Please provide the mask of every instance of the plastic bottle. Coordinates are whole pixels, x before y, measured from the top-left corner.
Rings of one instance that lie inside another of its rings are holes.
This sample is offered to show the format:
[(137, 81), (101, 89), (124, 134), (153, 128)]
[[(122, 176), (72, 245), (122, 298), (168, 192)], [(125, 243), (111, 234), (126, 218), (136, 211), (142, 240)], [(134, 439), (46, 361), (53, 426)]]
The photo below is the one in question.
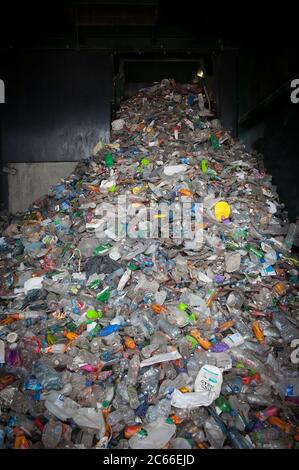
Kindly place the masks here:
[(158, 327), (165, 333), (170, 337), (175, 340), (176, 340), (180, 337), (181, 333), (180, 329), (174, 325), (171, 324), (162, 318), (159, 318), (158, 323)]
[(174, 438), (176, 439), (172, 439), (170, 443), (171, 449), (185, 449), (189, 450), (191, 449), (191, 445), (190, 443), (187, 439), (181, 438)]
[(265, 339), (265, 337), (262, 330), (259, 322), (257, 321), (252, 323), (252, 330), (255, 335), (255, 336), (259, 343), (264, 343)]
[(297, 339), (298, 337), (298, 330), (290, 322), (284, 315), (284, 313), (280, 312), (273, 312), (273, 324), (279, 331), (283, 340), (289, 343), (293, 340)]
[(233, 447), (237, 449), (248, 449), (252, 447), (248, 442), (239, 432), (235, 427), (231, 427), (229, 428), (224, 424), (223, 420), (219, 417), (214, 409), (209, 406), (210, 407), (207, 407), (209, 412), (219, 426), (222, 431), (227, 437), (230, 441)]
[(164, 306), (153, 303), (151, 305), (151, 309), (152, 309), (154, 313), (158, 314), (162, 313), (166, 313), (167, 311), (166, 307), (164, 307)]
[(30, 370), (31, 366), (34, 361), (38, 360), (39, 356), (40, 356), (41, 344), (39, 339), (32, 335), (33, 336), (25, 336), (20, 340), (19, 345), (22, 364), (26, 369)]
[(167, 419), (171, 412), (171, 401), (167, 399), (161, 399), (155, 406), (151, 406), (149, 407), (147, 412), (146, 417), (149, 423), (156, 421), (162, 418)]
[(282, 434), (280, 430), (276, 428), (272, 427), (270, 428), (266, 428), (259, 431), (253, 432), (249, 435), (258, 447), (262, 447), (266, 444), (273, 444), (273, 442), (282, 437)]
[(95, 404), (94, 401), (92, 384), (92, 380), (86, 379), (85, 386), (83, 390), (77, 395), (77, 397), (76, 401), (82, 406), (87, 407), (91, 406)]
[(139, 407), (140, 403), (139, 401), (137, 392), (134, 386), (130, 384), (127, 387), (127, 395), (128, 393), (130, 407), (135, 410)]
[(56, 371), (51, 367), (46, 365), (39, 361), (33, 363), (32, 372), (42, 386), (43, 389), (48, 390), (61, 390), (63, 387), (63, 382)]
[(55, 344), (51, 346), (44, 348), (42, 348), (41, 352), (45, 354), (48, 353), (55, 354), (59, 354), (64, 353), (67, 349), (68, 346), (66, 344), (60, 343), (62, 344)]
[(69, 398), (65, 397), (61, 394), (57, 392), (51, 391), (40, 398), (45, 399), (45, 406), (47, 410), (59, 419), (63, 421), (72, 418), (80, 407), (78, 404)]
[(130, 423), (133, 419), (133, 422), (135, 418), (135, 414), (134, 412), (131, 408), (127, 407), (122, 407), (124, 408), (120, 409), (114, 411), (110, 413), (109, 414), (107, 418), (107, 423), (113, 428), (115, 425), (121, 421), (122, 421), (126, 423)]
[(154, 422), (153, 422), (146, 426), (144, 432), (141, 431), (137, 433), (129, 440), (130, 446), (133, 449), (160, 449), (164, 448), (176, 432), (176, 426), (173, 424), (169, 424), (164, 421), (166, 420), (159, 420)]
[(244, 249), (250, 253), (251, 253), (261, 262), (259, 263), (264, 263), (265, 261), (264, 257), (264, 253), (256, 248), (256, 247), (248, 243), (246, 243)]
[(6, 362), (5, 359), (5, 344), (3, 340), (0, 340), (0, 367), (2, 367), (5, 363)]
[(135, 354), (130, 361), (128, 375), (128, 382), (133, 386), (135, 386), (137, 382), (140, 368), (140, 360), (138, 355), (136, 354)]
[(113, 167), (114, 162), (113, 155), (110, 153), (108, 153), (104, 155), (104, 159), (106, 167), (110, 169), (111, 168)]
[(83, 428), (94, 429), (99, 432), (98, 436), (100, 440), (104, 436), (105, 432), (105, 425), (102, 408), (97, 410), (93, 408), (80, 408), (74, 413), (73, 418), (74, 422), (80, 427)]
[(51, 419), (45, 426), (43, 430), (42, 439), (45, 448), (56, 448), (61, 440), (62, 436), (63, 429), (62, 424), (61, 422)]
[(211, 348), (212, 347), (212, 343), (206, 339), (202, 337), (199, 331), (194, 329), (192, 331), (191, 329), (190, 336), (191, 336), (196, 340), (203, 349), (207, 350)]
[(255, 414), (259, 421), (265, 421), (271, 416), (277, 416), (277, 415), (279, 412), (279, 408), (275, 406), (273, 406), (257, 412)]
[(297, 229), (297, 224), (293, 223), (291, 223), (286, 237), (284, 241), (284, 245), (287, 250), (287, 251), (291, 252), (295, 237)]
[(230, 403), (222, 396), (221, 396), (214, 401), (214, 406), (215, 406), (225, 413), (231, 414), (233, 410), (232, 409)]
[(228, 438), (231, 442), (234, 448), (237, 449), (251, 449), (252, 445), (243, 437), (235, 427), (232, 427), (228, 429)]

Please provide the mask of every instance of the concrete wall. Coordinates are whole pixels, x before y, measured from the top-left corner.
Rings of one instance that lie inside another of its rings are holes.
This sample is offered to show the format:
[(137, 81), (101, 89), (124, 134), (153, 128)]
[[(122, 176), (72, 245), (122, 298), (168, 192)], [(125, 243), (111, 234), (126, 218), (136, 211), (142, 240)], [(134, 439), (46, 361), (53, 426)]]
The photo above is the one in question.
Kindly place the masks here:
[(281, 203), (284, 203), (290, 220), (295, 222), (299, 215), (299, 168), (298, 164), (299, 158), (298, 130), (299, 126), (299, 105), (294, 105), (290, 100), (291, 88), (287, 85), (291, 77), (298, 76), (297, 69), (298, 56), (290, 43), (289, 47), (282, 46), (274, 48), (269, 45), (259, 49), (245, 50), (240, 52), (239, 71), (239, 114), (241, 118), (247, 115), (247, 119), (241, 119), (239, 125), (239, 137), (249, 150), (254, 148), (264, 155), (265, 168), (273, 178), (273, 183), (277, 188)]
[(16, 175), (8, 175), (8, 199), (9, 211), (13, 213), (21, 212), (27, 209), (34, 201), (47, 193), (51, 185), (59, 183), (61, 179), (70, 175), (76, 167), (77, 162), (57, 162), (53, 163), (15, 163), (7, 164), (6, 166), (16, 169)]

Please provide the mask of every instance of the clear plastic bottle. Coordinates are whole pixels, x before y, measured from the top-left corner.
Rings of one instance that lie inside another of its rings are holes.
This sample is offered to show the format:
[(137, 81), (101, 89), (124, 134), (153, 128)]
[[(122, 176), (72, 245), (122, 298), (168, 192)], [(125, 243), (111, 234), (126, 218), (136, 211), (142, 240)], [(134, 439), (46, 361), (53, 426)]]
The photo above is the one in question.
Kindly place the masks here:
[(140, 403), (138, 397), (138, 395), (136, 389), (133, 385), (129, 384), (127, 387), (127, 395), (128, 393), (130, 407), (135, 410), (136, 409), (139, 407)]
[(172, 325), (168, 322), (162, 318), (159, 318), (158, 323), (158, 327), (171, 338), (175, 340), (176, 340), (180, 337), (181, 333), (180, 329), (174, 325)]
[(167, 419), (171, 411), (171, 401), (167, 399), (161, 399), (156, 405), (152, 406), (149, 407), (146, 415), (146, 419), (147, 419), (149, 423), (156, 421), (161, 418)]
[(39, 339), (32, 335), (33, 336), (26, 336), (22, 338), (19, 342), (20, 353), (21, 357), (22, 364), (26, 369), (31, 370), (32, 365), (34, 361), (37, 361), (40, 356), (40, 351), (41, 347)]
[(283, 340), (289, 343), (293, 340), (298, 338), (298, 329), (294, 326), (292, 324), (284, 315), (283, 313), (277, 312), (273, 312), (273, 324), (279, 331)]
[(47, 448), (51, 449), (56, 448), (61, 440), (62, 436), (63, 429), (62, 427), (62, 423), (59, 421), (53, 419), (49, 421), (48, 422), (43, 429), (42, 440), (45, 448)]
[(57, 372), (53, 368), (48, 366), (44, 364), (40, 361), (33, 364), (32, 371), (33, 374), (41, 385), (44, 390), (61, 390), (63, 387), (63, 382), (61, 378)]
[(177, 374), (177, 373), (172, 363), (170, 362), (164, 362), (166, 363), (162, 363), (162, 369), (165, 375), (166, 379), (173, 380), (176, 378)]
[(295, 237), (297, 230), (297, 224), (293, 223), (291, 223), (286, 237), (284, 241), (284, 245), (287, 250), (287, 251), (291, 252), (293, 244), (294, 244)]
[(76, 412), (80, 407), (78, 404), (69, 398), (62, 395), (59, 392), (51, 391), (40, 398), (45, 399), (45, 406), (49, 412), (50, 412), (60, 420), (65, 421), (73, 417)]
[(146, 436), (136, 433), (129, 441), (131, 449), (161, 449), (165, 447), (174, 435), (176, 431), (176, 425), (166, 423), (165, 420), (162, 419), (149, 424), (146, 427)]
[(174, 438), (176, 439), (172, 439), (170, 443), (170, 447), (173, 449), (185, 449), (189, 450), (191, 449), (191, 445), (190, 444), (187, 440), (188, 439), (180, 438)]
[(6, 361), (5, 358), (5, 344), (3, 340), (0, 340), (0, 367), (4, 365)]
[(160, 374), (160, 369), (155, 367), (151, 367), (145, 372), (144, 372), (142, 376), (141, 389), (142, 392), (147, 394), (149, 402), (155, 397), (158, 391), (159, 386)]
[(133, 386), (135, 386), (137, 382), (140, 368), (140, 361), (139, 356), (135, 354), (131, 360), (130, 361), (128, 375), (128, 382)]
[(135, 421), (135, 414), (133, 410), (131, 408), (127, 407), (121, 407), (123, 408), (114, 411), (110, 413), (109, 414), (107, 418), (107, 422), (112, 428), (120, 422), (123, 422), (127, 424)]
[(282, 433), (278, 428), (272, 427), (271, 428), (267, 428), (251, 433), (250, 436), (258, 448), (262, 448), (265, 444), (271, 444), (276, 440), (282, 437)]
[(94, 399), (92, 383), (90, 380), (86, 379), (85, 385), (84, 389), (80, 392), (78, 393), (77, 398), (77, 403), (84, 407), (91, 407), (96, 406), (95, 400)]

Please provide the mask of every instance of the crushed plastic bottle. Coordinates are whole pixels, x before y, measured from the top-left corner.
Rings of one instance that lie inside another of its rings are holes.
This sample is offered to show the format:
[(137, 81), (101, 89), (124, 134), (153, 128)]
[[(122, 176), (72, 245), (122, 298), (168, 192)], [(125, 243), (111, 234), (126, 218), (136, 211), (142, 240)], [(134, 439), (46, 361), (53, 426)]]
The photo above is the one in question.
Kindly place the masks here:
[(247, 153), (243, 145), (223, 130), (200, 84), (178, 84), (173, 80), (162, 80), (122, 103), (112, 126), (110, 143), (99, 142), (91, 151), (92, 157), (79, 163), (72, 175), (53, 186), (45, 197), (34, 202), (26, 212), (9, 218), (0, 239), (0, 407), (5, 409), (0, 421), (0, 448), (94, 448), (129, 449), (298, 448), (298, 407), (299, 400), (297, 343), (299, 339), (298, 294), (298, 260), (293, 251), (297, 224), (289, 224), (270, 176), (266, 174), (259, 155)]

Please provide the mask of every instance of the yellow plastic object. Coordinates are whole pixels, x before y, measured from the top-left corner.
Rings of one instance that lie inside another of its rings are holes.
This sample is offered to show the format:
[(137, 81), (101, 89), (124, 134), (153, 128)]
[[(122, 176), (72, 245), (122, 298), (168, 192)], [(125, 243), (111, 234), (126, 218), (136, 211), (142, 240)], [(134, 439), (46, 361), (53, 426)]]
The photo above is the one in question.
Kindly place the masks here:
[(224, 201), (219, 201), (221, 202), (216, 203), (214, 207), (214, 210), (215, 218), (219, 221), (225, 220), (229, 218), (231, 213), (231, 209), (228, 203)]

